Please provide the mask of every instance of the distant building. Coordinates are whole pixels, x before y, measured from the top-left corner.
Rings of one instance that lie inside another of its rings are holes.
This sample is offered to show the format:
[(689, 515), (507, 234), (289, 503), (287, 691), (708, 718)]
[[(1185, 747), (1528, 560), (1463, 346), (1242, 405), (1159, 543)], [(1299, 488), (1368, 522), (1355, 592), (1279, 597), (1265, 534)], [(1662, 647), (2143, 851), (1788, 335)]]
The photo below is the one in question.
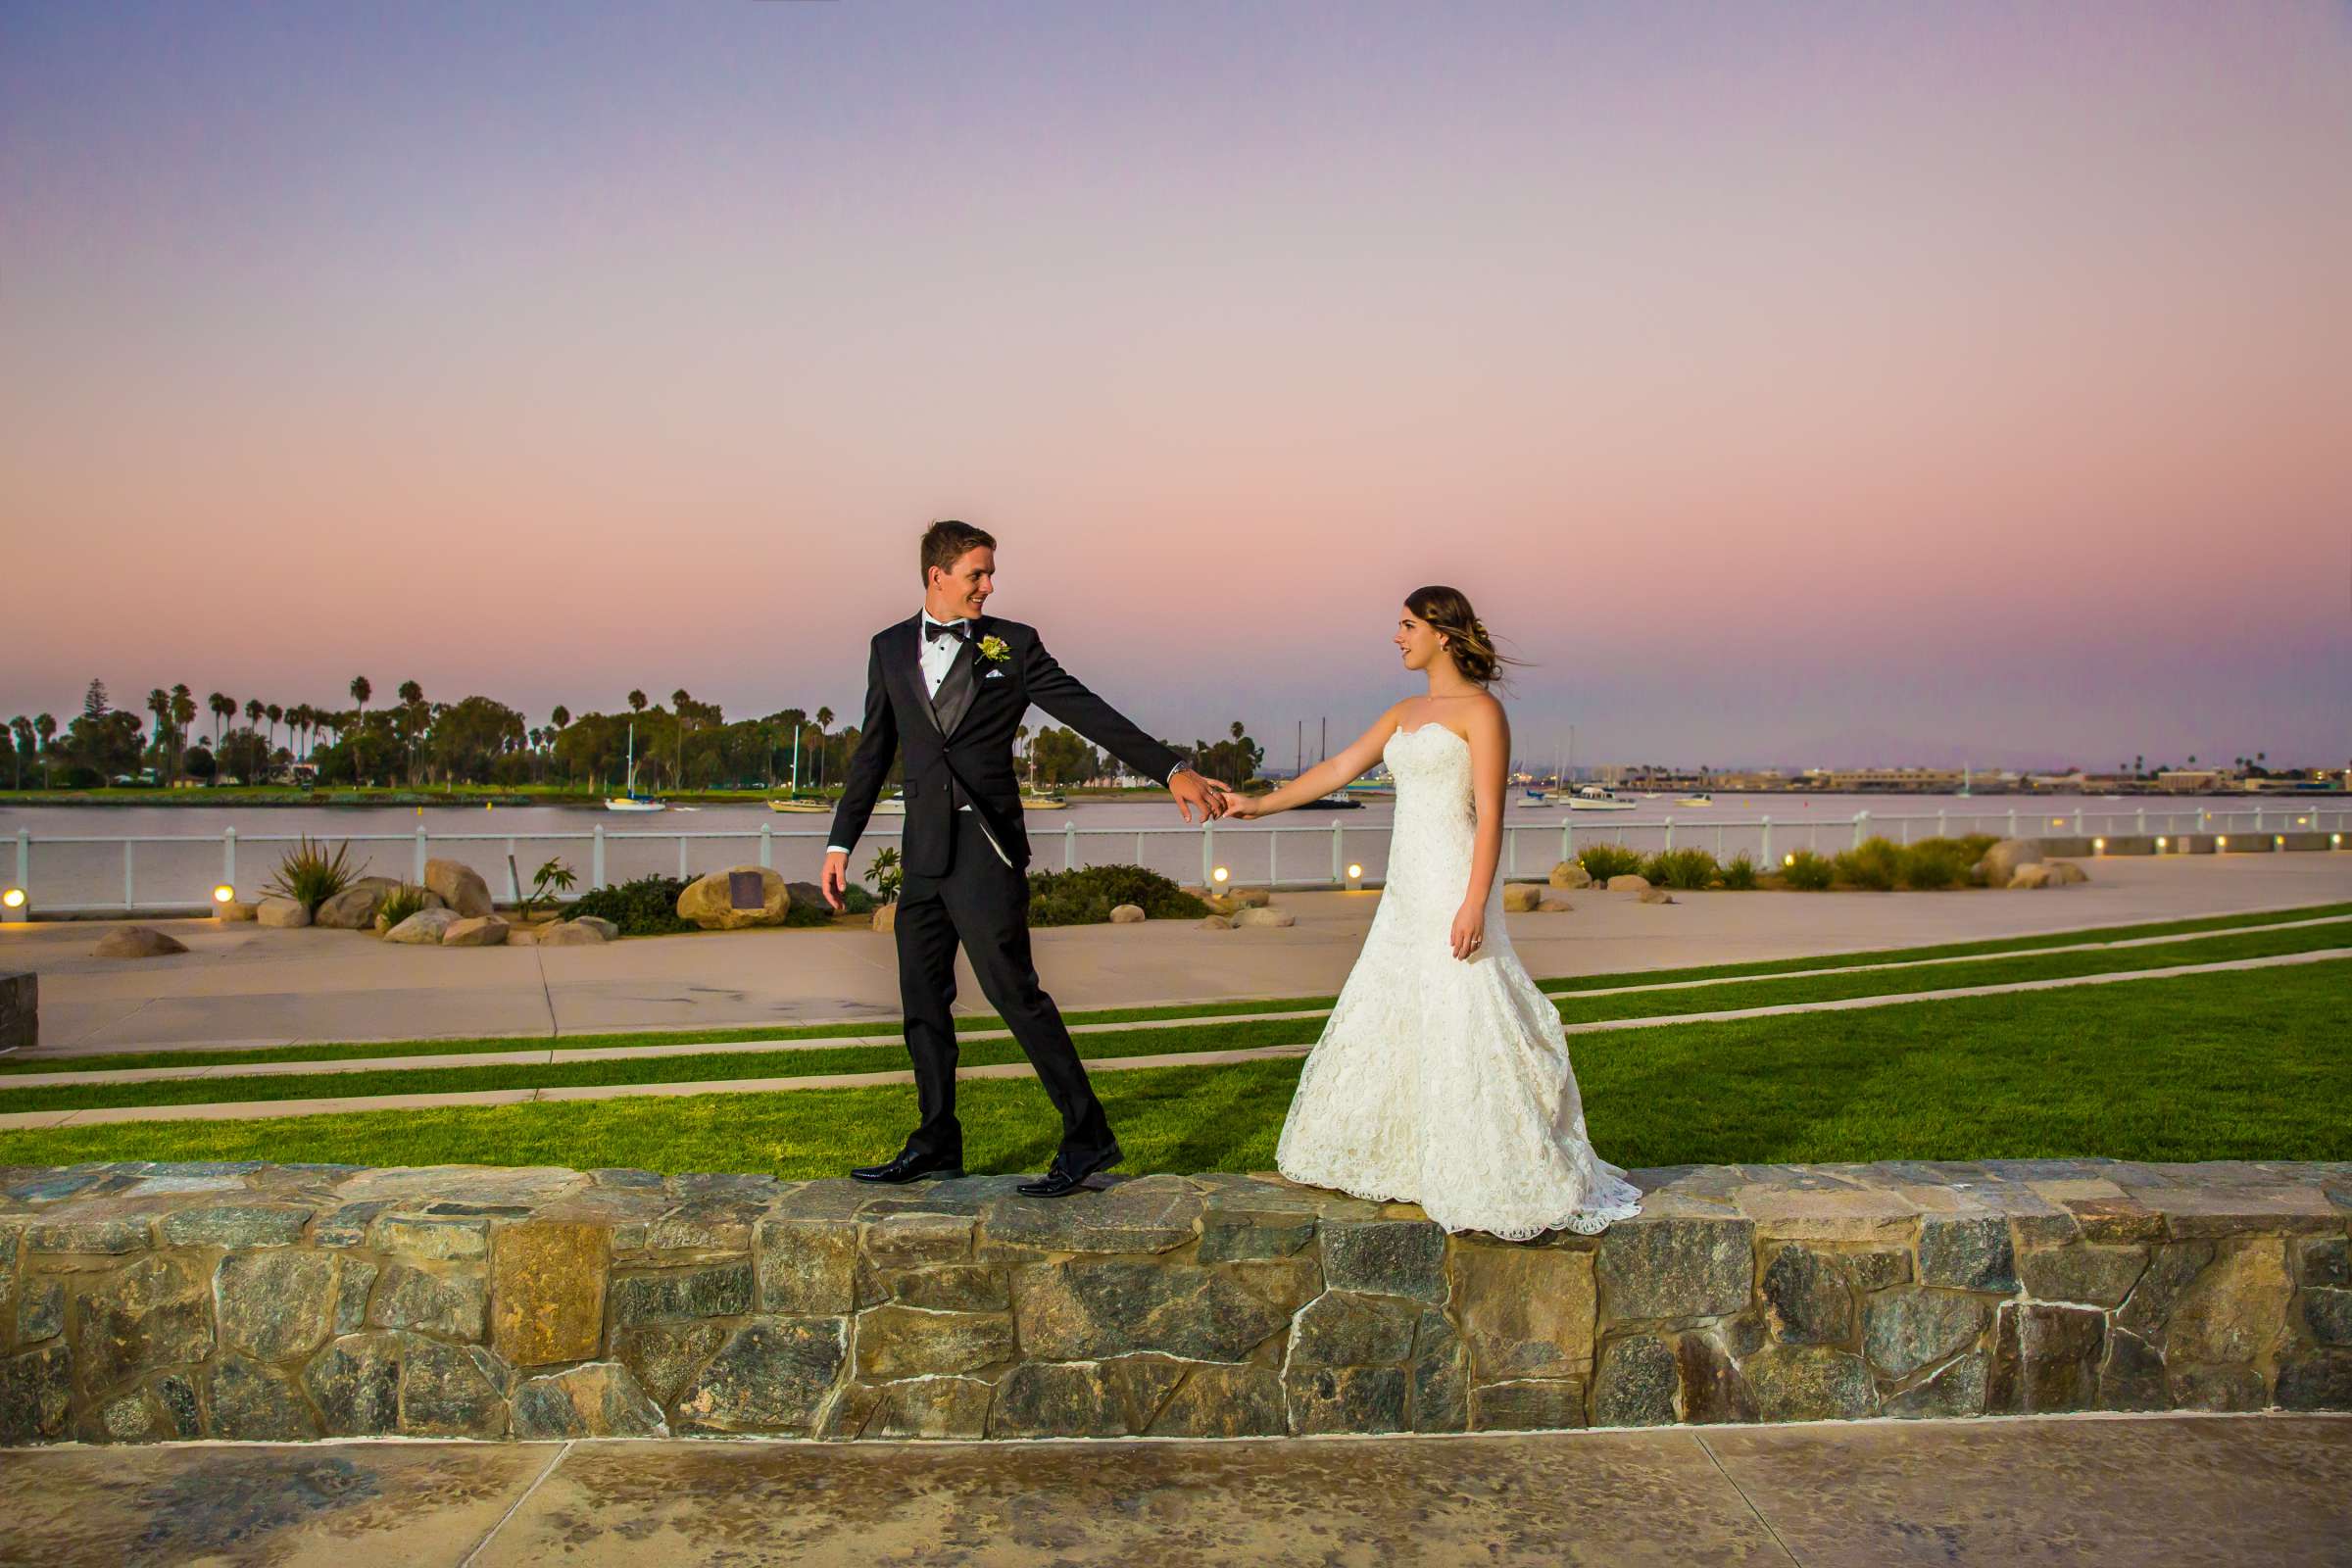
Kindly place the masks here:
[(2202, 768), (2198, 769), (2169, 769), (2159, 772), (2155, 779), (2156, 786), (2163, 791), (2185, 794), (2212, 793), (2226, 786), (2226, 776), (2220, 769)]

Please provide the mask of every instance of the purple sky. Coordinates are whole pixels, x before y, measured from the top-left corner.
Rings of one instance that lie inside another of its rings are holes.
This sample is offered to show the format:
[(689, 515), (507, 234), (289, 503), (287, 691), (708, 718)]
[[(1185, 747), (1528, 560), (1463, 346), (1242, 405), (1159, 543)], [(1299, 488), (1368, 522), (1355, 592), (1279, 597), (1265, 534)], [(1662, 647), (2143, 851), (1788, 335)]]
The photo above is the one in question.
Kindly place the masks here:
[(1522, 756), (1548, 757), (1576, 722), (1579, 761), (1819, 762), (2352, 756), (2352, 10), (2341, 4), (1911, 6), (592, 4), (0, 5), (1, 712), (74, 712), (93, 673), (132, 708), (152, 685), (337, 704), (352, 676), (580, 711), (681, 686), (736, 714), (860, 701), (866, 633), (914, 608), (913, 538), (932, 515), (964, 515), (1002, 534), (999, 612), (1039, 623), (1061, 658), (1156, 732), (1188, 740), (1242, 717), (1286, 765), (1296, 718), (1349, 736), (1408, 686), (1386, 641), (1402, 592), (1431, 579), (1462, 587), (1528, 667), (1509, 696)]

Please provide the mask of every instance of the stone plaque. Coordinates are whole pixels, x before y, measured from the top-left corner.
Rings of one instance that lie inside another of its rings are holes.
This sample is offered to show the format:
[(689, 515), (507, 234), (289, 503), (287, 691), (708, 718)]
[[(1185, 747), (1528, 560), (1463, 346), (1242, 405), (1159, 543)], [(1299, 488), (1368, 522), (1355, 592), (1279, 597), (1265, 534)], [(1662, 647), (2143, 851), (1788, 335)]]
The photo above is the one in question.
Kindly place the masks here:
[(763, 878), (758, 871), (738, 870), (729, 872), (730, 906), (736, 909), (760, 909), (764, 904)]

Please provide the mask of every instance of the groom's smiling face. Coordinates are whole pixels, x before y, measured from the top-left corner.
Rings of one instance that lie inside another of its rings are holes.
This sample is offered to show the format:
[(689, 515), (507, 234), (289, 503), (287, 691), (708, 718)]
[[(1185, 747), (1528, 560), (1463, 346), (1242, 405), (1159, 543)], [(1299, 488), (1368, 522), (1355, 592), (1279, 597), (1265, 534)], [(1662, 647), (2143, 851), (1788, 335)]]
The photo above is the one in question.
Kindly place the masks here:
[(981, 614), (986, 601), (993, 592), (994, 553), (990, 547), (977, 547), (962, 554), (949, 568), (931, 568), (925, 606), (935, 619), (975, 618)]

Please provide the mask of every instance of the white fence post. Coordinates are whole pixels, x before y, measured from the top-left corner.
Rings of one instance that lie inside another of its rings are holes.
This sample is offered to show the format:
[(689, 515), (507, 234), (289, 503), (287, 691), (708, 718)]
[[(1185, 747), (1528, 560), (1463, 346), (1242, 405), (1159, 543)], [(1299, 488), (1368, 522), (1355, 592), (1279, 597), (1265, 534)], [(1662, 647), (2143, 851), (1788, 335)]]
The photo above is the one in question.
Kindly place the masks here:
[(772, 823), (762, 822), (760, 835), (759, 864), (763, 868), (773, 868), (772, 837)]
[(2007, 837), (2013, 839), (2017, 838), (2017, 810), (2013, 806), (2007, 812), (2008, 828)]
[(234, 889), (236, 881), (236, 829), (232, 826), (223, 829), (223, 882)]
[(2145, 807), (2137, 808), (2135, 812), (2136, 824), (2135, 829), (2138, 834), (2144, 835), (2146, 831), (2146, 813)]
[(1936, 814), (1936, 837), (1941, 838), (1947, 837), (1947, 815), (1946, 808), (1939, 808)]
[(1858, 809), (1854, 817), (1853, 826), (1852, 847), (1858, 849), (1864, 841), (1869, 813), (1866, 809)]
[(1768, 813), (1761, 817), (1760, 827), (1761, 831), (1759, 856), (1761, 863), (1759, 869), (1768, 871), (1771, 867), (1771, 840), (1772, 818)]
[(1562, 861), (1573, 862), (1576, 858), (1573, 838), (1573, 818), (1572, 813), (1561, 822), (1561, 843), (1560, 858)]
[(427, 853), (427, 828), (420, 824), (416, 828), (413, 881), (421, 887), (425, 879)]
[(1673, 818), (1669, 816), (1664, 823), (1663, 842), (1663, 850), (1668, 853), (1672, 852), (1674, 845), (1674, 833), (1675, 823)]
[(2081, 837), (2084, 835), (2084, 815), (2082, 807), (2079, 804), (2074, 814), (2074, 836)]
[(1331, 880), (1336, 884), (1343, 884), (1345, 880), (1345, 865), (1343, 836), (1344, 829), (1336, 818), (1332, 825), (1331, 867)]
[(14, 885), (26, 890), (29, 896), (29, 871), (30, 838), (29, 829), (21, 827), (16, 836), (16, 876)]
[(685, 833), (681, 832), (677, 835), (677, 875), (680, 882), (688, 879), (687, 857), (687, 841)]
[(1211, 822), (1204, 822), (1201, 833), (1201, 864), (1200, 885), (1212, 894), (1215, 890), (1212, 878), (1214, 854), (1213, 845), (1214, 826)]
[(592, 889), (601, 889), (606, 886), (606, 848), (605, 831), (600, 822), (593, 829), (591, 883)]
[(1279, 886), (1279, 840), (1282, 829), (1273, 827), (1267, 833), (1269, 852), (1267, 882), (1269, 889)]
[(123, 908), (127, 912), (134, 907), (133, 841), (126, 837), (123, 841)]
[(1064, 872), (1072, 870), (1075, 866), (1077, 836), (1074, 824), (1065, 824), (1064, 841)]

